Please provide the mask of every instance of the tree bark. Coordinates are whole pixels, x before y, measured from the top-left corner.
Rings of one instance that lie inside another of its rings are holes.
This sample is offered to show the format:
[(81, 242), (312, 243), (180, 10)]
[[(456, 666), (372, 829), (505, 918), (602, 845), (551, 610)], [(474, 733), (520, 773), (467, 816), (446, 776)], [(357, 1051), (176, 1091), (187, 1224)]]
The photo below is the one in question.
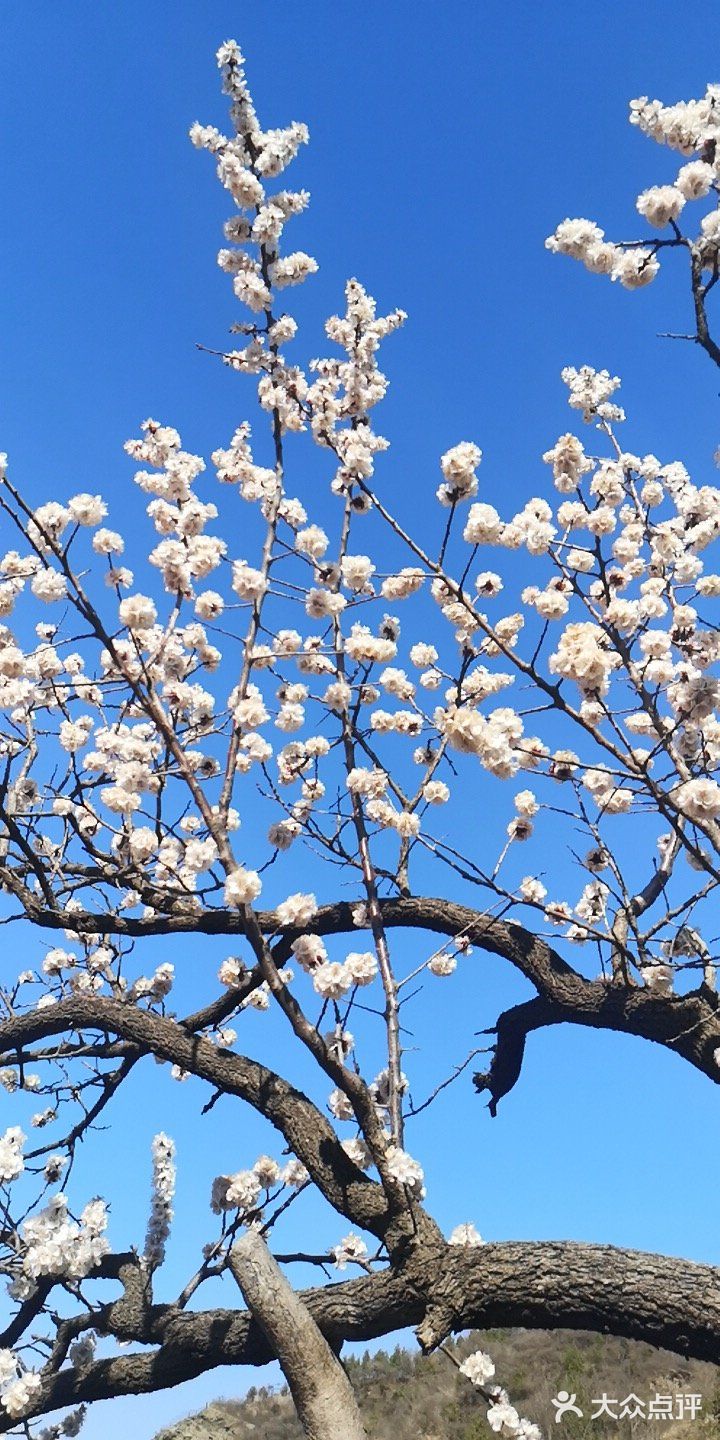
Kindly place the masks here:
[[(433, 1248), (419, 1247), (404, 1267), (301, 1292), (299, 1299), (335, 1351), (346, 1341), (369, 1341), (414, 1324), (424, 1348), (432, 1348), (445, 1334), (475, 1328), (575, 1329), (605, 1333), (645, 1342), (688, 1357), (720, 1365), (720, 1269), (677, 1259), (607, 1246), (561, 1242), (505, 1242), (474, 1247), (443, 1245)], [(180, 1311), (173, 1305), (154, 1307), (134, 1333), (151, 1350), (98, 1359), (85, 1371), (63, 1370), (45, 1381), (29, 1413), (38, 1416), (53, 1409), (123, 1395), (152, 1392), (181, 1383), (221, 1365), (265, 1365), (276, 1355), (261, 1327), (246, 1310)], [(122, 1300), (96, 1314), (97, 1333), (131, 1338)], [(16, 1421), (0, 1413), (0, 1434), (12, 1429)]]
[[(378, 901), (384, 927), (425, 930), (449, 936), (462, 935), (472, 946), (507, 959), (535, 988), (543, 1004), (511, 1015), (498, 1044), (506, 1050), (480, 1079), (479, 1089), (490, 1090), (492, 1111), (519, 1077), (526, 1034), (547, 1024), (568, 1023), (630, 1034), (656, 1042), (676, 1053), (716, 1083), (720, 1082), (720, 1066), (715, 1056), (720, 1047), (720, 997), (705, 985), (685, 995), (658, 996), (645, 986), (608, 984), (589, 980), (567, 963), (552, 946), (523, 926), (450, 900), (435, 897), (411, 896)], [(198, 916), (161, 916), (148, 921), (135, 917), (45, 910), (35, 901), (28, 917), (46, 929), (69, 928), (79, 934), (113, 934), (133, 936), (186, 933), (231, 935), (244, 933), (245, 923), (240, 912), (208, 911)], [(355, 928), (352, 901), (341, 901), (319, 907), (312, 928), (321, 935), (351, 933)], [(279, 965), (289, 953), (291, 944), (300, 932), (288, 926), (273, 946), (273, 956)], [(262, 933), (275, 934), (279, 928), (275, 912), (257, 911), (257, 923)], [(259, 981), (253, 971), (244, 982), (248, 993)]]
[(230, 1269), (240, 1288), (249, 1309), (259, 1324), (278, 1359), (291, 1391), (299, 1419), (308, 1440), (368, 1440), (353, 1391), (344, 1369), (299, 1296), (291, 1287), (259, 1233), (251, 1229), (234, 1245), (229, 1258)]

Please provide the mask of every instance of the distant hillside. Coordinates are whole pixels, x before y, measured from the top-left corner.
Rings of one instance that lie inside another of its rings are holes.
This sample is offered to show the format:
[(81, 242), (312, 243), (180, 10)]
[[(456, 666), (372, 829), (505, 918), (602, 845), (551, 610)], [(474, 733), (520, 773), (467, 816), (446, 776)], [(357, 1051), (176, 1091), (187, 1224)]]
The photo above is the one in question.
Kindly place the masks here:
[[(650, 1346), (582, 1332), (515, 1331), (480, 1332), (452, 1347), (459, 1359), (477, 1347), (489, 1351), (496, 1363), (496, 1380), (508, 1389), (514, 1405), (556, 1440), (643, 1440), (720, 1440), (720, 1370), (711, 1365), (687, 1362)], [(496, 1440), (485, 1421), (485, 1405), (444, 1354), (426, 1358), (397, 1347), (391, 1354), (382, 1351), (346, 1362), (371, 1440)], [(290, 1398), (286, 1389), (253, 1386), (244, 1400), (219, 1400), (157, 1436), (155, 1440), (303, 1440)], [(702, 1415), (693, 1422), (673, 1420), (591, 1420), (592, 1402), (603, 1394), (622, 1403), (631, 1392), (647, 1405), (657, 1394), (700, 1393), (703, 1401)], [(566, 1416), (558, 1425), (551, 1399), (562, 1389), (575, 1394), (584, 1418)]]

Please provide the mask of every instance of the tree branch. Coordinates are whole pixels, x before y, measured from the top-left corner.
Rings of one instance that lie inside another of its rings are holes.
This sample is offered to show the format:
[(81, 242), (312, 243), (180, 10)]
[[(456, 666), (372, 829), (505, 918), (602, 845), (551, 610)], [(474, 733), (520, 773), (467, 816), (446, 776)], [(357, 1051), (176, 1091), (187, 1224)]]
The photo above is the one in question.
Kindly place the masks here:
[[(583, 1329), (640, 1340), (690, 1358), (720, 1363), (720, 1269), (608, 1246), (555, 1242), (507, 1242), (474, 1247), (442, 1245), (418, 1248), (399, 1269), (299, 1293), (301, 1299), (330, 1345), (337, 1349), (346, 1341), (367, 1341), (414, 1324), (425, 1349), (437, 1346), (448, 1333), (470, 1328), (514, 1327)], [(67, 1405), (168, 1388), (221, 1365), (263, 1365), (275, 1357), (258, 1324), (247, 1313), (221, 1309), (192, 1314), (158, 1306), (154, 1337), (158, 1350), (100, 1360), (80, 1374), (68, 1369), (46, 1379), (33, 1405), (35, 1415)], [(0, 1434), (12, 1427), (12, 1420), (0, 1419)]]
[(229, 1266), (249, 1308), (279, 1360), (293, 1397), (298, 1416), (308, 1440), (367, 1440), (354, 1393), (345, 1371), (304, 1303), (286, 1279), (258, 1231), (250, 1229), (234, 1246), (230, 1253)]
[[(498, 1022), (510, 1049), (517, 1051), (520, 1038), (543, 1025), (564, 1022), (636, 1035), (667, 1047), (717, 1083), (720, 1071), (714, 1052), (720, 1047), (720, 1014), (718, 998), (705, 985), (685, 996), (657, 996), (648, 989), (588, 980), (565, 961), (550, 944), (522, 926), (455, 902), (434, 897), (404, 897), (379, 900), (383, 926), (390, 928), (420, 929), (449, 936), (462, 936), (473, 946), (506, 959), (532, 983), (547, 1005), (523, 1011), (504, 1026), (503, 1017)], [(320, 936), (356, 931), (353, 917), (354, 902), (340, 902), (319, 907), (312, 927)], [(242, 929), (242, 918), (236, 913), (218, 911), (196, 918), (195, 927), (208, 933), (234, 933)], [(518, 1078), (519, 1068), (508, 1085), (500, 1075), (511, 1075), (515, 1062), (501, 1057), (489, 1071), (494, 1104), (508, 1091)], [(301, 932), (290, 928), (283, 930), (272, 951), (276, 964), (280, 964)], [(256, 918), (263, 933), (278, 932), (276, 912), (259, 911)], [(85, 932), (99, 916), (63, 916)], [(243, 983), (251, 989), (257, 978), (254, 970)], [(205, 1013), (219, 1013), (219, 1007), (208, 1006)]]
[(335, 1209), (380, 1238), (384, 1237), (388, 1216), (387, 1201), (381, 1186), (364, 1175), (349, 1159), (327, 1119), (304, 1093), (258, 1062), (217, 1047), (201, 1037), (191, 1035), (177, 1022), (124, 1002), (97, 996), (74, 995), (48, 1008), (12, 1018), (0, 1026), (0, 1053), (8, 1055), (37, 1039), (74, 1029), (97, 1028), (122, 1037), (142, 1050), (170, 1062), (250, 1104), (279, 1130), (308, 1170), (314, 1182)]
[(717, 996), (705, 987), (686, 996), (658, 996), (648, 989), (630, 988), (583, 980), (575, 995), (565, 1001), (538, 996), (503, 1013), (495, 1026), (497, 1037), (494, 1055), (489, 1070), (473, 1076), (477, 1090), (490, 1092), (489, 1112), (494, 1116), (500, 1099), (510, 1091), (519, 1079), (527, 1035), (537, 1029), (560, 1023), (571, 1023), (598, 1029), (608, 1029), (654, 1041), (682, 1056), (716, 1083), (720, 1082), (720, 1065), (715, 1057), (720, 1041), (720, 1016)]

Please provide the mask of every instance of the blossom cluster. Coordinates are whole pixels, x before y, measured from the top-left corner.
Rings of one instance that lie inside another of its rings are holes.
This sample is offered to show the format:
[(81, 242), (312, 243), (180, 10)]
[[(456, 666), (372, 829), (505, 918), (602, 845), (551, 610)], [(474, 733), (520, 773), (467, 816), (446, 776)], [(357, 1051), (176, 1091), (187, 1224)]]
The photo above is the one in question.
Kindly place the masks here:
[(173, 1215), (172, 1203), (176, 1185), (175, 1144), (165, 1133), (160, 1133), (154, 1139), (152, 1148), (153, 1168), (151, 1212), (148, 1225), (145, 1248), (145, 1259), (150, 1267), (155, 1268), (163, 1261)]
[[(75, 1216), (66, 1190), (77, 1144), (89, 1131), (135, 1051), (110, 1044), (101, 1006), (110, 1001), (134, 1023), (193, 1032), (201, 1054), (219, 1060), (273, 1003), (318, 1064), (317, 1100), (336, 1132), (340, 1165), (373, 1172), (395, 1205), (415, 1210), (426, 1197), (425, 1172), (405, 1138), (416, 1111), (402, 1050), (410, 982), (450, 978), (473, 953), (467, 928), (408, 962), (392, 947), (385, 902), (409, 897), (431, 863), (477, 886), (490, 915), (521, 915), (617, 982), (631, 980), (651, 1001), (714, 971), (697, 904), (716, 888), (720, 808), (720, 637), (710, 609), (720, 590), (711, 549), (720, 536), (720, 492), (675, 461), (624, 448), (618, 376), (587, 366), (562, 371), (575, 426), (538, 457), (538, 492), (508, 505), (477, 442), (460, 438), (436, 458), (423, 482), (440, 506), (442, 540), (431, 552), (388, 509), (376, 487), (376, 467), (390, 444), (374, 427), (374, 411), (388, 389), (378, 350), (407, 317), (401, 309), (382, 316), (359, 280), (347, 282), (344, 311), (325, 323), (331, 352), (301, 366), (285, 358), (298, 326), (277, 308), (277, 294), (313, 275), (317, 263), (303, 251), (280, 252), (286, 226), (309, 205), (305, 190), (270, 190), (308, 139), (303, 124), (264, 131), (255, 115), (238, 46), (228, 41), (218, 55), (233, 133), (194, 124), (192, 142), (212, 155), (233, 208), (218, 261), (244, 311), (224, 363), (252, 383), (269, 436), (257, 440), (244, 420), (206, 466), (171, 425), (149, 418), (126, 448), (151, 531), (145, 556), (134, 526), (116, 529), (105, 497), (83, 492), (29, 507), (4, 471), (0, 504), (15, 523), (12, 547), (0, 555), (0, 884), (9, 904), (59, 934), (0, 991), (7, 1016), (40, 1015), (67, 1000), (72, 1039), (49, 1049), (5, 1055), (0, 1084), (20, 1105), (40, 1095), (29, 1126), (51, 1136), (30, 1152), (20, 1124), (0, 1136), (0, 1180), (7, 1203), (7, 1276), (19, 1304), (58, 1284), (71, 1294), (108, 1271), (107, 1203), (95, 1198)], [(639, 196), (639, 213), (676, 240), (686, 203), (719, 195), (717, 89), (702, 101), (669, 108), (636, 101), (632, 122), (688, 157), (675, 180)], [(240, 1224), (274, 1225), (317, 1174), (289, 1147), (281, 1163), (268, 1155), (211, 1181), (210, 1204), (221, 1229), (182, 1300), (223, 1267)], [(184, 931), (237, 936), (239, 949), (218, 967), (219, 993), (188, 1022), (171, 1017), (178, 956), (140, 968), (134, 940)], [(565, 220), (547, 244), (634, 289), (656, 274), (660, 244), (610, 244), (592, 221)], [(162, 1132), (153, 1139), (151, 1210), (140, 1264), (149, 1294), (169, 1239), (176, 1185), (174, 1143)], [(493, 1379), (493, 1362), (480, 1351), (460, 1367), (488, 1398), (490, 1428), (511, 1440), (538, 1440)], [(43, 1381), (17, 1352), (0, 1353), (0, 1403), (14, 1420), (28, 1412)], [(323, 509), (315, 475), (300, 498), (287, 490), (288, 432), (318, 446), (331, 500)], [(337, 1268), (375, 1266), (364, 1237), (352, 1230), (326, 1252)], [(692, 243), (705, 269), (718, 265), (720, 230), (713, 210)], [(92, 1363), (93, 1342), (82, 1334), (68, 1354), (77, 1373)], [(481, 1246), (474, 1224), (454, 1229), (451, 1246)], [(343, 880), (342, 941), (330, 938), (337, 909), (336, 870)], [(468, 827), (467, 816), (494, 806), (500, 825)], [(573, 894), (562, 852), (564, 838), (578, 865)], [(627, 818), (649, 838), (644, 849), (627, 841)], [(71, 1436), (78, 1411), (61, 1423)]]
[(672, 182), (648, 187), (637, 196), (636, 209), (654, 231), (670, 231), (669, 237), (646, 242), (608, 242), (604, 230), (593, 221), (583, 218), (564, 219), (545, 243), (549, 250), (579, 260), (591, 273), (609, 276), (631, 290), (642, 288), (653, 280), (660, 270), (658, 253), (664, 246), (683, 242), (684, 211), (688, 203), (708, 199), (715, 205), (700, 220), (699, 230), (689, 240), (702, 270), (716, 275), (720, 256), (720, 148), (718, 141), (720, 106), (720, 85), (709, 85), (703, 98), (668, 106), (644, 96), (631, 102), (629, 122), (658, 143), (666, 145), (687, 157)]
[(479, 1350), (470, 1354), (459, 1364), (459, 1370), (474, 1386), (480, 1390), (488, 1401), (487, 1420), (490, 1429), (507, 1440), (541, 1440), (541, 1431), (537, 1425), (521, 1417), (510, 1401), (508, 1393), (501, 1386), (487, 1384), (495, 1374), (495, 1366), (490, 1356), (485, 1352)]
[(245, 1224), (260, 1214), (263, 1206), (272, 1195), (277, 1194), (284, 1186), (295, 1192), (307, 1184), (310, 1176), (299, 1160), (292, 1158), (284, 1167), (267, 1155), (260, 1155), (251, 1168), (228, 1174), (219, 1175), (213, 1180), (211, 1196), (211, 1210), (217, 1214), (236, 1210)]

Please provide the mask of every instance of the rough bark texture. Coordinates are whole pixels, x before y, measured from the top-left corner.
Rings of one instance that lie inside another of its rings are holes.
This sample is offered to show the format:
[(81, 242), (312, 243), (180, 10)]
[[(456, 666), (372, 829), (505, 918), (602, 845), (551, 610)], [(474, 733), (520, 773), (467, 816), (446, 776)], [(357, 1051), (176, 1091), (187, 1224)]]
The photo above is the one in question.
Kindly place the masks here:
[(329, 1121), (304, 1093), (259, 1062), (218, 1047), (203, 1037), (191, 1034), (184, 1024), (115, 999), (78, 994), (43, 1010), (15, 1017), (0, 1026), (0, 1055), (15, 1055), (34, 1040), (68, 1032), (98, 1029), (127, 1040), (139, 1050), (175, 1064), (228, 1094), (244, 1100), (263, 1115), (279, 1130), (333, 1207), (377, 1235), (383, 1235), (387, 1219), (387, 1200), (380, 1185), (368, 1179), (346, 1156)]
[[(573, 1023), (600, 1029), (611, 1029), (654, 1041), (673, 1051), (717, 1083), (720, 1070), (713, 1053), (720, 1045), (720, 996), (704, 985), (684, 996), (658, 996), (646, 987), (588, 980), (560, 957), (551, 945), (523, 927), (442, 898), (413, 896), (379, 901), (384, 926), (424, 930), (449, 936), (464, 935), (472, 946), (508, 959), (537, 989), (539, 1000), (500, 1016), (496, 1056), (487, 1073), (477, 1076), (478, 1089), (489, 1090), (491, 1113), (519, 1077), (527, 1033), (550, 1024)], [(68, 924), (79, 933), (134, 935), (184, 933), (243, 934), (244, 924), (241, 914), (227, 911), (207, 912), (200, 917), (180, 916), (157, 917), (149, 921), (106, 914), (49, 912), (38, 905), (32, 920), (46, 928), (63, 928)], [(320, 935), (353, 932), (352, 902), (339, 902), (321, 907), (312, 923)], [(274, 948), (278, 962), (287, 955), (297, 931), (286, 930)], [(274, 911), (256, 914), (262, 932), (273, 935), (278, 929)]]
[[(148, 1056), (170, 1062), (202, 1079), (213, 1091), (246, 1101), (276, 1127), (334, 1210), (382, 1242), (390, 1260), (384, 1272), (302, 1293), (301, 1301), (330, 1346), (337, 1350), (345, 1340), (368, 1340), (414, 1324), (421, 1344), (430, 1350), (451, 1332), (472, 1327), (582, 1328), (642, 1340), (697, 1359), (720, 1363), (720, 1270), (657, 1256), (574, 1243), (508, 1243), (469, 1248), (447, 1245), (421, 1204), (399, 1190), (369, 1178), (349, 1160), (330, 1121), (309, 1097), (260, 1062), (215, 1045), (198, 1031), (223, 1019), (262, 978), (257, 969), (246, 974), (240, 987), (184, 1020), (160, 1015), (129, 1002), (79, 992), (48, 1008), (17, 1015), (0, 1023), (0, 1061), (29, 1064), (37, 1044), (61, 1036), (57, 1044), (133, 1064)], [(663, 1045), (716, 1081), (720, 1078), (715, 1052), (720, 1046), (719, 998), (706, 985), (685, 996), (658, 996), (646, 987), (585, 979), (531, 931), (450, 901), (428, 897), (380, 901), (384, 925), (466, 938), (472, 946), (504, 957), (529, 980), (537, 994), (498, 1017), (494, 1053), (488, 1072), (475, 1078), (478, 1088), (489, 1091), (492, 1111), (518, 1078), (527, 1035), (539, 1027), (567, 1022), (636, 1035)], [(96, 1361), (80, 1374), (63, 1369), (64, 1353), (37, 1398), (34, 1414), (85, 1401), (165, 1388), (223, 1364), (265, 1364), (277, 1348), (247, 1311), (192, 1311), (153, 1302), (152, 1287), (136, 1255), (108, 1257), (99, 1273), (121, 1285), (123, 1293), (90, 1317), (98, 1333), (151, 1348)], [(217, 915), (152, 921), (154, 931), (242, 932), (240, 916), (218, 910)], [(134, 920), (64, 913), (56, 919), (81, 931), (143, 933)], [(312, 924), (320, 934), (353, 933), (351, 902), (322, 906)], [(273, 912), (258, 917), (280, 965), (298, 931), (279, 931)], [(12, 1344), (19, 1316), (0, 1343)], [(8, 1417), (0, 1415), (0, 1434), (12, 1426)]]
[(230, 1254), (230, 1268), (242, 1292), (249, 1309), (260, 1326), (279, 1361), (293, 1397), (299, 1420), (309, 1440), (368, 1440), (353, 1391), (345, 1371), (305, 1305), (286, 1279), (259, 1233), (251, 1230), (236, 1243)]
[[(345, 1340), (368, 1341), (409, 1325), (417, 1326), (420, 1342), (429, 1349), (455, 1329), (505, 1327), (586, 1329), (644, 1341), (683, 1355), (720, 1364), (720, 1269), (614, 1247), (563, 1242), (507, 1242), (471, 1248), (456, 1246), (418, 1247), (397, 1270), (300, 1292), (300, 1299), (331, 1346), (337, 1350)], [(124, 1337), (132, 1327), (154, 1351), (96, 1361), (85, 1374), (63, 1372), (44, 1385), (33, 1410), (37, 1415), (63, 1405), (166, 1388), (224, 1364), (265, 1365), (275, 1354), (260, 1326), (245, 1311), (217, 1310), (193, 1313), (156, 1305), (145, 1313), (139, 1285), (117, 1330)], [(99, 1327), (114, 1333), (112, 1305), (98, 1317)], [(0, 1433), (11, 1428), (11, 1420), (0, 1418)]]

